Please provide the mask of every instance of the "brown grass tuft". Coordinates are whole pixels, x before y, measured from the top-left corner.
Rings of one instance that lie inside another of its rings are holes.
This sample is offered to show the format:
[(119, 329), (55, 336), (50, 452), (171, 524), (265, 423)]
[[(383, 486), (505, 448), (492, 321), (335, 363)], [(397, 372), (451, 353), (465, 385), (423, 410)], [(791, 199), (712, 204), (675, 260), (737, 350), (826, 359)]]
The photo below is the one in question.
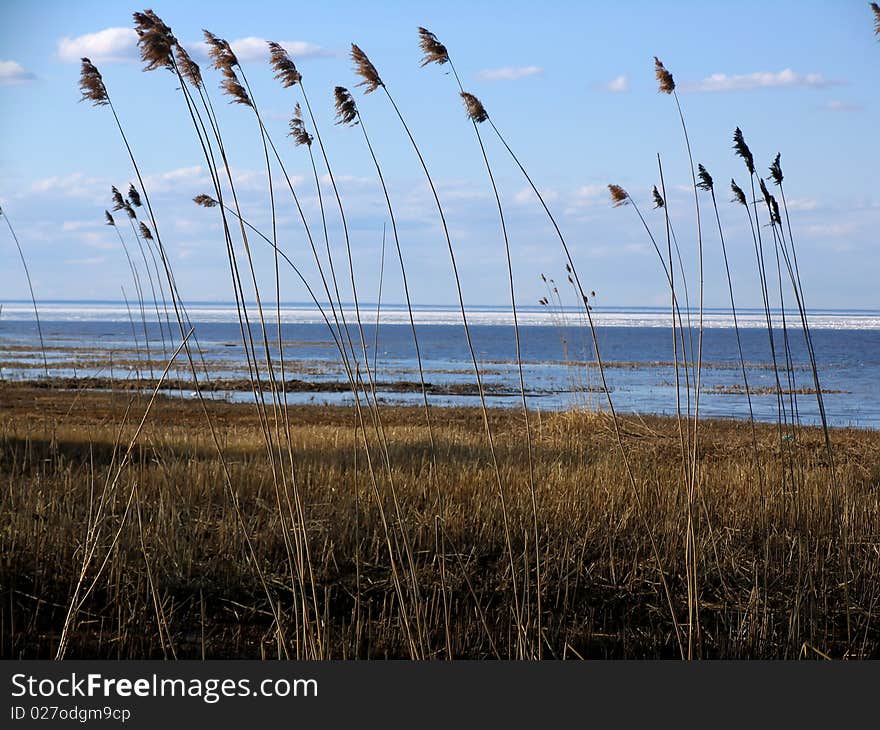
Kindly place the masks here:
[(116, 226), (115, 221), (113, 217), (109, 211), (105, 210), (105, 219), (106, 225), (112, 226)]
[(206, 208), (212, 208), (218, 205), (217, 201), (209, 195), (205, 194), (200, 194), (193, 198), (194, 202), (199, 205)]
[(698, 172), (697, 176), (699, 180), (697, 187), (705, 191), (712, 191), (714, 183), (712, 177), (702, 164), (698, 164)]
[(659, 87), (659, 91), (670, 95), (675, 89), (675, 83), (672, 75), (665, 67), (658, 57), (654, 56), (655, 66), (655, 73)]
[(302, 77), (288, 53), (278, 42), (269, 41), (268, 44), (270, 52), (270, 64), (275, 71), (275, 78), (278, 79), (285, 88), (291, 87), (301, 82)]
[(80, 81), (80, 89), (82, 93), (81, 101), (88, 100), (97, 106), (109, 104), (109, 97), (101, 75), (97, 68), (91, 63), (90, 59), (83, 57), (82, 61)]
[(238, 65), (238, 60), (227, 41), (216, 36), (207, 30), (203, 30), (203, 35), (208, 46), (208, 54), (212, 62), (213, 67), (226, 75), (233, 74), (232, 67)]
[(654, 209), (659, 209), (664, 208), (665, 202), (663, 198), (659, 192), (656, 185), (652, 187), (652, 196), (654, 203)]
[(366, 87), (364, 93), (370, 93), (381, 87), (385, 87), (375, 67), (363, 51), (356, 45), (352, 43), (350, 56), (355, 65), (353, 70), (364, 80), (356, 85)]
[(183, 77), (187, 80), (196, 88), (201, 88), (203, 81), (200, 68), (198, 64), (192, 60), (188, 53), (180, 44), (175, 45), (175, 58), (178, 69)]
[(461, 96), (464, 102), (468, 117), (475, 123), (480, 123), (488, 120), (489, 116), (482, 104), (476, 96), (467, 92), (461, 92)]
[(145, 240), (153, 240), (153, 236), (150, 229), (144, 222), (139, 222), (139, 229), (142, 236)]
[(629, 200), (629, 195), (620, 185), (610, 184), (608, 186), (614, 208), (627, 204)]
[(170, 29), (152, 10), (146, 10), (141, 13), (137, 12), (133, 13), (135, 28), (138, 38), (138, 46), (142, 60), (147, 64), (143, 71), (151, 71), (162, 68), (173, 69), (174, 65), (173, 54), (177, 41)]
[(424, 27), (418, 27), (419, 41), (419, 45), (424, 55), (420, 65), (423, 66), (434, 63), (441, 65), (449, 62), (448, 52), (445, 46), (437, 40), (436, 36)]
[(140, 194), (133, 184), (130, 184), (128, 191), (128, 200), (133, 206), (137, 207), (141, 207), (142, 203)]
[(739, 127), (736, 127), (734, 134), (734, 144), (733, 148), (737, 156), (739, 156), (743, 159), (750, 174), (754, 174), (755, 172), (754, 158), (749, 148), (744, 139), (743, 133)]
[(311, 146), (313, 138), (306, 130), (302, 116), (302, 111), (299, 103), (296, 103), (293, 115), (289, 123), (290, 133), (287, 135), (293, 137), (296, 145), (302, 145)]
[(746, 197), (742, 189), (736, 184), (735, 180), (731, 179), (731, 189), (733, 193), (734, 197), (731, 202), (736, 202), (744, 206), (747, 206), (747, 202)]
[(781, 154), (778, 152), (775, 158), (769, 169), (771, 178), (777, 186), (781, 186), (784, 176), (781, 167)]
[(336, 112), (337, 124), (354, 125), (358, 123), (358, 110), (354, 99), (350, 92), (344, 87), (338, 86), (334, 89), (335, 106)]

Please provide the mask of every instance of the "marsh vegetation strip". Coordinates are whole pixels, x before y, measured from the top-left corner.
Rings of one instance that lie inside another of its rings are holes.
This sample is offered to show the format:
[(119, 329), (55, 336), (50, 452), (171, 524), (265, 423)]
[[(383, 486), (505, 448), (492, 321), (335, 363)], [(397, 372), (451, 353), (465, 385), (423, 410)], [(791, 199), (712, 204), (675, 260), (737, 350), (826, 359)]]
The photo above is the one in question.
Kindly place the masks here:
[[(797, 657), (805, 643), (840, 658), (849, 624), (851, 655), (880, 657), (876, 577), (880, 572), (880, 432), (834, 430), (838, 474), (850, 498), (846, 528), (832, 516), (821, 430), (803, 429), (797, 447), (805, 475), (799, 496), (773, 486), (763, 498), (753, 474), (750, 433), (746, 423), (705, 421), (701, 446), (703, 474), (699, 519), (703, 656), (711, 657)], [(172, 645), (177, 657), (258, 657), (277, 654), (271, 609), (253, 571), (242, 527), (234, 517), (200, 408), (192, 402), (160, 397), (153, 407), (128, 471), (107, 504), (100, 541), (106, 565), (89, 573), (90, 586), (71, 638), (69, 657), (163, 657)], [(547, 657), (672, 657), (678, 651), (642, 523), (632, 509), (607, 416), (569, 412), (537, 415), (533, 423), (541, 553), (544, 563), (543, 639)], [(0, 471), (5, 493), (0, 520), (2, 657), (53, 657), (70, 596), (72, 573), (94, 498), (95, 483), (115, 464), (148, 399), (126, 393), (55, 392), (4, 386), (0, 391)], [(427, 433), (419, 408), (389, 407), (385, 412), (405, 526), (412, 537), (428, 643), (440, 656), (449, 630), (454, 657), (511, 656), (513, 619), (507, 560), (479, 411), (461, 407), (436, 413), (437, 485), (446, 500), (445, 553), (435, 542), (432, 489), (427, 479)], [(338, 657), (406, 657), (407, 649), (387, 562), (382, 558), (382, 532), (363, 454), (357, 454), (353, 408), (291, 407), (292, 437), (297, 449), (318, 597), (330, 655)], [(274, 596), (293, 622), (295, 614), (257, 414), (251, 406), (211, 402), (249, 535)], [(686, 605), (681, 546), (683, 494), (676, 488), (677, 442), (675, 420), (627, 417), (621, 425), (677, 609)], [(516, 553), (527, 549), (530, 520), (521, 416), (514, 410), (488, 411), (511, 494), (510, 517)], [(772, 425), (758, 428), (759, 455), (771, 480), (778, 467), (778, 445)], [(448, 627), (442, 609), (437, 564), (444, 562), (449, 604)], [(846, 538), (853, 558), (846, 570), (830, 547)], [(125, 519), (134, 489), (141, 520)], [(160, 638), (153, 591), (165, 623)], [(385, 484), (380, 498), (391, 500)]]

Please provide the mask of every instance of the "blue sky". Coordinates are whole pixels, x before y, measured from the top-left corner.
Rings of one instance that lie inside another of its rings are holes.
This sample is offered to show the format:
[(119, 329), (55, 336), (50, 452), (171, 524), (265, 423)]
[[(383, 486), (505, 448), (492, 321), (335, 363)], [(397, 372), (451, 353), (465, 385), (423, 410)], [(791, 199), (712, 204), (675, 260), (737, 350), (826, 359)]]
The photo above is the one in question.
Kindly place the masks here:
[[(867, 2), (563, 2), (369, 2), (286, 3), (254, 2), (154, 3), (153, 7), (202, 65), (223, 129), (246, 215), (258, 226), (269, 227), (267, 184), (258, 133), (249, 109), (223, 104), (214, 73), (199, 55), (202, 27), (232, 41), (316, 231), (319, 221), (307, 154), (284, 137), (299, 90), (282, 88), (272, 77), (263, 40), (278, 40), (293, 52), (318, 118), (350, 221), (360, 297), (374, 302), (385, 204), (359, 130), (333, 126), (331, 88), (356, 83), (346, 51), (352, 41), (365, 49), (408, 119), (440, 189), (461, 267), (466, 302), (502, 305), (508, 297), (499, 224), (487, 177), (452, 77), (440, 66), (419, 67), (416, 27), (426, 25), (447, 45), (466, 88), (480, 98), (557, 213), (586, 287), (597, 291), (599, 305), (654, 305), (668, 301), (658, 263), (633, 210), (611, 208), (605, 188), (610, 181), (627, 187), (659, 234), (663, 219), (650, 205), (650, 187), (658, 181), (656, 155), (663, 155), (670, 212), (696, 289), (696, 239), (687, 159), (674, 101), (656, 90), (652, 56), (660, 56), (677, 81), (695, 155), (714, 176), (741, 304), (760, 304), (744, 211), (728, 203), (728, 180), (746, 181), (745, 169), (730, 149), (733, 127), (742, 127), (762, 173), (780, 151), (808, 304), (814, 307), (877, 307), (880, 216), (878, 124), (880, 120), (880, 50)], [(142, 73), (131, 31), (131, 12), (143, 7), (119, 2), (4, 2), (0, 43), (0, 202), (15, 226), (31, 267), (38, 299), (119, 299), (121, 285), (131, 294), (125, 258), (114, 232), (101, 224), (111, 185), (126, 186), (133, 174), (108, 110), (78, 103), (79, 55), (89, 55), (101, 70), (143, 169), (182, 294), (189, 300), (230, 299), (224, 244), (217, 213), (191, 204), (192, 195), (210, 191), (202, 155), (170, 73)], [(391, 189), (416, 303), (452, 303), (456, 295), (439, 220), (413, 152), (382, 94), (356, 95)], [(488, 150), (509, 220), (519, 300), (530, 305), (545, 293), (539, 273), (564, 280), (564, 259), (548, 222), (505, 152), (485, 129)], [(714, 220), (703, 208), (707, 305), (725, 305), (727, 296)], [(304, 236), (287, 193), (278, 189), (281, 246), (313, 276)], [(26, 299), (28, 291), (6, 226), (0, 228), (0, 299)], [(402, 302), (396, 260), (386, 262), (385, 300)], [(271, 256), (261, 247), (256, 259), (268, 293), (272, 280)], [(332, 245), (341, 258), (344, 244), (330, 199)], [(302, 301), (306, 293), (288, 276), (281, 298)]]

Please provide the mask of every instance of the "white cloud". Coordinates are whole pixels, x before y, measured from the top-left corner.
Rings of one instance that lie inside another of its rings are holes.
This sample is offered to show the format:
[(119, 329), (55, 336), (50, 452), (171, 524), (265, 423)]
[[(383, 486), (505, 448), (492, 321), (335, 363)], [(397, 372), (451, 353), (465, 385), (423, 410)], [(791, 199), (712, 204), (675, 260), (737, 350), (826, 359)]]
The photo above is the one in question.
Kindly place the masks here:
[[(239, 60), (247, 62), (263, 62), (268, 61), (269, 55), (266, 39), (258, 37), (245, 37), (230, 41), (230, 45)], [(331, 51), (313, 43), (302, 41), (279, 41), (279, 44), (289, 52), (295, 62), (304, 58), (311, 58), (328, 57), (334, 55)], [(204, 41), (192, 45), (196, 53), (203, 59), (208, 58), (208, 46)]]
[[(518, 191), (514, 196), (515, 203), (519, 205), (524, 205), (538, 202), (531, 187), (526, 187)], [(540, 191), (541, 195), (545, 201), (550, 202), (558, 199), (558, 192), (552, 189), (546, 188)]]
[(598, 198), (604, 196), (607, 190), (606, 186), (598, 184), (584, 185), (574, 191), (573, 200), (576, 205), (582, 205), (592, 202)]
[(57, 54), (61, 61), (71, 63), (79, 63), (82, 57), (87, 57), (96, 63), (108, 63), (133, 62), (138, 59), (137, 46), (137, 34), (133, 29), (122, 27), (113, 27), (71, 38), (65, 36), (58, 41)]
[(861, 110), (861, 106), (839, 100), (827, 100), (820, 108), (827, 111), (836, 112), (852, 112)]
[(0, 60), (0, 85), (14, 85), (26, 83), (36, 79), (35, 74), (26, 70), (21, 64), (11, 60)]
[(805, 229), (808, 236), (818, 238), (834, 239), (847, 237), (855, 233), (859, 228), (859, 224), (855, 222), (842, 222), (838, 223), (828, 223), (809, 225)]
[(483, 70), (477, 73), (477, 78), (484, 81), (517, 80), (528, 77), (543, 74), (543, 68), (536, 66), (514, 67), (507, 67)]
[(629, 91), (630, 87), (629, 79), (627, 75), (619, 75), (607, 83), (602, 85), (603, 90), (613, 93), (621, 93)]
[(828, 79), (817, 73), (800, 74), (789, 68), (778, 72), (760, 71), (748, 74), (732, 75), (721, 73), (713, 74), (699, 81), (681, 83), (681, 91), (703, 92), (743, 91), (764, 88), (825, 88), (839, 83)]

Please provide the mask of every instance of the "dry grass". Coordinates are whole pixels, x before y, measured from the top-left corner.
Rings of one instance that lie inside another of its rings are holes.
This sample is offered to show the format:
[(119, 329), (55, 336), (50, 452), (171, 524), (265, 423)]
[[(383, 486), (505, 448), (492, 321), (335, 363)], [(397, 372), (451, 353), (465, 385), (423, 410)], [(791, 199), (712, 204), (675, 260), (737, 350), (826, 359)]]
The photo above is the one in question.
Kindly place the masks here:
[[(699, 654), (705, 657), (796, 657), (805, 643), (833, 657), (880, 657), (876, 575), (880, 573), (880, 432), (836, 429), (833, 437), (838, 481), (847, 496), (844, 514), (834, 514), (822, 430), (802, 429), (796, 448), (804, 473), (799, 498), (781, 488), (775, 426), (758, 426), (758, 446), (768, 483), (763, 500), (756, 485), (749, 423), (703, 421), (701, 425), (698, 530), (700, 634)], [(188, 657), (272, 657), (281, 652), (265, 591), (255, 575), (200, 406), (160, 396), (106, 512), (101, 541), (87, 584), (108, 557), (69, 638), (69, 657)], [(544, 655), (548, 657), (675, 657), (679, 649), (642, 519), (636, 512), (611, 423), (605, 415), (569, 412), (534, 418), (535, 467), (542, 561)], [(4, 488), (0, 521), (0, 656), (53, 657), (82, 555), (91, 493), (118, 464), (120, 448), (133, 434), (146, 405), (124, 393), (56, 392), (6, 385), (0, 392), (0, 476)], [(430, 656), (447, 657), (447, 633), (453, 657), (510, 657), (517, 651), (510, 571), (493, 469), (479, 409), (444, 409), (434, 425), (438, 484), (445, 498), (444, 550), (438, 551), (429, 439), (420, 408), (383, 409), (397, 494), (414, 554)], [(290, 418), (327, 653), (335, 658), (408, 656), (376, 505), (349, 407), (291, 407)], [(208, 402), (252, 542), (294, 653), (298, 634), (271, 474), (257, 412), (251, 407)], [(682, 546), (687, 494), (679, 485), (679, 444), (674, 420), (621, 418), (622, 434), (680, 620), (685, 621), (688, 599)], [(523, 562), (533, 567), (532, 517), (521, 413), (488, 411), (509, 496), (507, 510), (522, 590), (530, 589)], [(447, 628), (436, 562), (443, 557), (449, 593)], [(847, 540), (849, 572), (841, 567), (838, 546)]]

